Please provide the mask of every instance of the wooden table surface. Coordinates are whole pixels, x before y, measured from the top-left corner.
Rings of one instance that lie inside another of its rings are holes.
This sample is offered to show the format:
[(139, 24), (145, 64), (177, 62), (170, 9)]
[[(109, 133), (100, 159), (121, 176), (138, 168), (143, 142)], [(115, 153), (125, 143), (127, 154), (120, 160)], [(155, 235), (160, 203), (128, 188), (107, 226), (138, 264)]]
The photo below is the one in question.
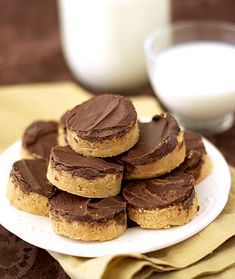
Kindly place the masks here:
[[(41, 1), (35, 0), (16, 0), (12, 1), (6, 0), (0, 0), (0, 84), (32, 83), (36, 82), (73, 80), (72, 76), (69, 72), (65, 64), (62, 54), (59, 37), (56, 1), (54, 0)], [(0, 226), (0, 278), (11, 279), (19, 278), (24, 279), (46, 278), (47, 279), (63, 279), (68, 277), (56, 261), (45, 251), (35, 247), (23, 241)], [(173, 9), (172, 16), (173, 20), (194, 18), (198, 19), (202, 18), (223, 19), (235, 21), (235, 4), (233, 0), (173, 0)], [(225, 133), (210, 138), (222, 152), (230, 164), (235, 165), (235, 126)], [(132, 93), (137, 94), (152, 94), (151, 88), (147, 87)]]

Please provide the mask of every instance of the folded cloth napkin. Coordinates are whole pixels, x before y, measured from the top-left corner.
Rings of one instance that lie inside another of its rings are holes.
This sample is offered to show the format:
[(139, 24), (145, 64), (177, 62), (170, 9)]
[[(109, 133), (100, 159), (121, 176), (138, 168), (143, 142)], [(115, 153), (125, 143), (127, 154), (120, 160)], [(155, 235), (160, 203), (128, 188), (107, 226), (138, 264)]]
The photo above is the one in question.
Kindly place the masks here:
[[(72, 279), (96, 279), (100, 278), (104, 279), (155, 278), (187, 279), (192, 278), (235, 278), (235, 230), (235, 168), (231, 168), (232, 179), (233, 178), (231, 191), (227, 205), (218, 218), (203, 230), (192, 237), (180, 243), (170, 247), (143, 255), (137, 254), (109, 256), (96, 258), (85, 258), (69, 256), (49, 251), (49, 252), (60, 264)], [(12, 86), (0, 88), (0, 125), (1, 129), (0, 142), (0, 152), (17, 139), (21, 137), (23, 130), (31, 121), (38, 119), (59, 119), (62, 113), (79, 103), (89, 98), (91, 94), (73, 83), (58, 83), (54, 84), (47, 84)], [(139, 116), (150, 117), (162, 111), (161, 107), (153, 97), (132, 97)]]

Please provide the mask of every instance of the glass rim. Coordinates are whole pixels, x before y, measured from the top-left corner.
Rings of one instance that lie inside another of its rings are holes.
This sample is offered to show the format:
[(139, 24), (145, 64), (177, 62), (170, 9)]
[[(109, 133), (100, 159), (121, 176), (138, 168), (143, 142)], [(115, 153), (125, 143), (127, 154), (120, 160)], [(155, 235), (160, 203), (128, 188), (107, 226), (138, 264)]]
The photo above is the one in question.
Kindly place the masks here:
[(156, 56), (152, 48), (153, 42), (158, 38), (160, 38), (167, 34), (171, 31), (175, 31), (179, 30), (188, 29), (195, 27), (215, 28), (214, 29), (214, 30), (218, 29), (219, 30), (223, 30), (229, 32), (234, 32), (235, 34), (235, 24), (230, 22), (217, 20), (190, 20), (188, 21), (179, 21), (175, 23), (171, 23), (163, 27), (160, 27), (154, 30), (145, 38), (144, 43), (144, 48), (146, 55), (147, 56), (151, 56), (149, 57), (154, 58)]

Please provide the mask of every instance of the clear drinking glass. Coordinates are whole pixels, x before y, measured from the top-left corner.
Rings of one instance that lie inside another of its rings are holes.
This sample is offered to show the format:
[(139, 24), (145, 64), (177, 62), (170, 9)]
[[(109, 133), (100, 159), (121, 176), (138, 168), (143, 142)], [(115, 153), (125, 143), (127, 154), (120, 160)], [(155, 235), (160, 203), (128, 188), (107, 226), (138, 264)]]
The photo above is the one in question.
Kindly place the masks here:
[(145, 41), (145, 51), (150, 82), (157, 96), (167, 109), (173, 113), (183, 127), (191, 129), (203, 134), (211, 134), (221, 132), (232, 126), (234, 118), (235, 104), (235, 76), (234, 72), (235, 64), (235, 25), (221, 22), (208, 22), (184, 22), (173, 24), (161, 29), (159, 29), (149, 35)]

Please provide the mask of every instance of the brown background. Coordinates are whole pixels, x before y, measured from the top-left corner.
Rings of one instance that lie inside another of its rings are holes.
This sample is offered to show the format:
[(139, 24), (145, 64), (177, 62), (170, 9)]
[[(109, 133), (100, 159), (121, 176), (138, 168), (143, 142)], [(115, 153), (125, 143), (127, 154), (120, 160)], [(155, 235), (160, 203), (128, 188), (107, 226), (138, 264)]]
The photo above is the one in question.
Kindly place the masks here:
[[(71, 80), (73, 79), (66, 66), (62, 54), (59, 37), (56, 0), (0, 0), (0, 85), (10, 84)], [(24, 279), (29, 278), (62, 279), (69, 278), (65, 274), (60, 266), (50, 257), (48, 253), (29, 244), (21, 240), (0, 226), (0, 278), (11, 279), (15, 279), (19, 278)], [(235, 21), (235, 0), (173, 0), (172, 16), (173, 20), (186, 19), (219, 19)], [(211, 138), (225, 155), (227, 159), (231, 164), (235, 165), (235, 126), (225, 133)]]
[[(65, 64), (62, 54), (59, 38), (59, 36), (56, 0), (0, 0), (0, 84), (6, 84), (53, 81), (67, 80), (71, 80), (72, 78)], [(173, 20), (186, 19), (220, 19), (224, 20), (235, 21), (235, 0), (172, 0), (172, 16)]]

